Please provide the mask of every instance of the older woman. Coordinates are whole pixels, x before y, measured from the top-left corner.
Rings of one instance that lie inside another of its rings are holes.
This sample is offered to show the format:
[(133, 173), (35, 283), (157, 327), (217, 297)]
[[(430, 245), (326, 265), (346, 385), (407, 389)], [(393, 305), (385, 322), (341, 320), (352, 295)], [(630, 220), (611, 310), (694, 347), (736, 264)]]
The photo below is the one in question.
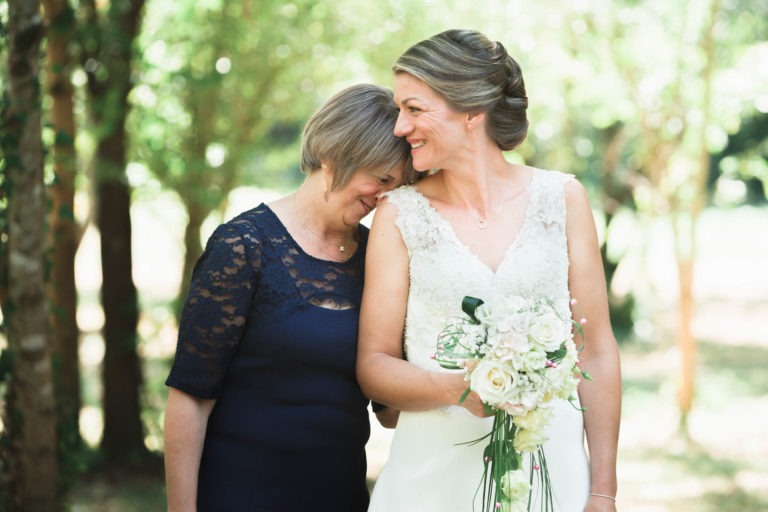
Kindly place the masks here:
[(391, 91), (372, 85), (357, 85), (337, 93), (309, 119), (303, 134), (300, 165), (307, 178), (294, 193), (268, 204), (261, 204), (216, 228), (196, 268), (181, 319), (177, 352), (167, 383), (170, 387), (165, 418), (165, 453), (169, 511), (340, 511), (363, 512), (368, 506), (365, 447), (369, 434), (367, 403), (355, 379), (355, 358), (368, 229), (359, 222), (377, 206), (382, 195), (412, 177), (408, 143), (392, 134), (397, 115)]

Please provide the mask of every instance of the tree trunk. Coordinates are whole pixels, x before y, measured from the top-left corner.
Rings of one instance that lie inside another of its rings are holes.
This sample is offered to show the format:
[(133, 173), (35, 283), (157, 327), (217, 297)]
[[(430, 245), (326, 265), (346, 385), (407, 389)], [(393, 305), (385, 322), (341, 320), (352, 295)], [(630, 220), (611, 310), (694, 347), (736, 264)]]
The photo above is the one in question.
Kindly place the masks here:
[[(693, 291), (693, 278), (694, 258), (692, 253), (686, 255), (680, 254), (688, 251), (684, 250), (678, 253), (679, 293), (679, 320), (677, 338), (681, 356), (681, 372), (678, 390), (678, 401), (680, 412), (680, 423), (681, 431), (687, 435), (688, 416), (691, 411), (695, 390), (698, 343), (692, 332), (691, 327), (695, 306)], [(679, 245), (682, 238), (695, 244), (693, 233), (696, 220), (691, 217), (690, 226), (678, 229), (676, 236)]]
[(695, 155), (697, 166), (697, 172), (693, 177), (693, 196), (686, 215), (687, 225), (677, 228), (677, 256), (680, 285), (680, 315), (678, 333), (678, 343), (682, 359), (681, 380), (678, 391), (678, 402), (681, 415), (680, 426), (684, 434), (688, 436), (688, 417), (694, 400), (698, 345), (691, 328), (695, 309), (694, 286), (694, 274), (696, 247), (696, 224), (707, 200), (707, 181), (709, 170), (710, 155), (708, 150), (706, 133), (711, 117), (711, 96), (713, 68), (715, 60), (714, 29), (720, 9), (720, 0), (713, 0), (710, 8), (708, 24), (703, 31), (699, 47), (706, 60), (699, 76), (704, 87), (701, 103), (703, 116), (697, 131), (696, 140), (699, 152)]
[(132, 236), (130, 210), (131, 190), (125, 175), (126, 161), (126, 143), (125, 124), (129, 108), (127, 99), (131, 86), (132, 45), (139, 28), (143, 0), (126, 0), (110, 3), (107, 19), (102, 21), (93, 2), (83, 2), (89, 17), (89, 31), (96, 41), (96, 49), (88, 57), (86, 64), (91, 115), (100, 135), (95, 156), (96, 222), (101, 236), (101, 258), (103, 281), (101, 295), (105, 318), (104, 332), (105, 352), (102, 370), (104, 425), (101, 447), (106, 465), (115, 467), (136, 466), (144, 461), (148, 452), (145, 446), (141, 417), (140, 394), (143, 382), (137, 350), (138, 296), (132, 275)]
[(9, 0), (7, 92), (7, 102), (3, 114), (6, 133), (2, 136), (8, 196), (7, 217), (7, 300), (3, 307), (6, 318), (11, 371), (7, 394), (3, 456), (7, 480), (6, 509), (47, 512), (58, 510), (58, 471), (56, 425), (56, 410), (50, 354), (45, 288), (45, 208), (39, 79), (40, 43), (43, 33), (39, 0)]
[(81, 406), (80, 379), (78, 350), (79, 330), (76, 317), (77, 307), (77, 292), (75, 278), (75, 258), (81, 234), (74, 215), (74, 184), (77, 171), (75, 145), (75, 126), (73, 102), (73, 87), (69, 78), (70, 66), (69, 51), (74, 30), (74, 13), (67, 0), (43, 0), (44, 11), (48, 29), (46, 50), (47, 58), (47, 90), (53, 100), (50, 113), (55, 139), (53, 151), (54, 171), (54, 182), (49, 186), (50, 202), (49, 222), (50, 228), (49, 245), (51, 249), (51, 273), (48, 293), (51, 310), (51, 330), (54, 363), (61, 449), (67, 452), (80, 446), (82, 441), (79, 430), (79, 414)]
[(179, 294), (176, 301), (177, 305), (177, 318), (178, 318), (189, 290), (191, 276), (195, 265), (202, 252), (202, 243), (200, 235), (201, 227), (210, 210), (204, 206), (195, 201), (184, 200), (185, 206), (188, 216), (188, 220), (185, 230), (184, 240), (185, 252), (181, 284)]
[(104, 429), (101, 447), (108, 463), (120, 464), (142, 458), (146, 451), (140, 415), (141, 411), (139, 394), (142, 387), (142, 377), (137, 349), (138, 296), (132, 277), (130, 199), (130, 188), (123, 178), (115, 176), (125, 167), (125, 142), (122, 127), (116, 127), (108, 137), (100, 141), (97, 152), (97, 204), (96, 219), (101, 238), (101, 254), (103, 281), (101, 297), (105, 315), (104, 335), (105, 351), (103, 366), (103, 385)]

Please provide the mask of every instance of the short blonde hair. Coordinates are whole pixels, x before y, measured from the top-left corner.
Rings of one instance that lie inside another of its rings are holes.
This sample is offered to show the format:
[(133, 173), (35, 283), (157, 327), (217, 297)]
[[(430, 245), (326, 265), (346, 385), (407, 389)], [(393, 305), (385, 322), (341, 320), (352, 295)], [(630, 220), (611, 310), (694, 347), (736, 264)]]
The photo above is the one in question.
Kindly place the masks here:
[(398, 115), (391, 89), (370, 84), (359, 84), (347, 88), (335, 94), (311, 116), (303, 131), (301, 149), (301, 171), (308, 174), (320, 168), (324, 162), (332, 168), (332, 189), (344, 187), (357, 168), (366, 168), (390, 170), (404, 165), (404, 182), (409, 183), (413, 181), (415, 173), (411, 165), (410, 146), (403, 138), (394, 136), (394, 128)]

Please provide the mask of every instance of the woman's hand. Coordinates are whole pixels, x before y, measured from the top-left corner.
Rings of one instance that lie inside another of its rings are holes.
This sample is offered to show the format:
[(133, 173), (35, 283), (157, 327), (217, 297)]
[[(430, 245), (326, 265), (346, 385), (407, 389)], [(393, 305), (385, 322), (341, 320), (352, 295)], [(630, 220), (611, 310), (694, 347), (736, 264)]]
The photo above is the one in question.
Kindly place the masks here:
[(464, 408), (473, 415), (480, 417), (487, 417), (493, 415), (493, 413), (488, 413), (485, 406), (477, 393), (471, 391), (460, 404), (459, 401), (466, 392), (469, 384), (464, 377), (464, 373), (451, 374), (448, 379), (449, 391), (451, 395), (456, 397), (454, 403)]

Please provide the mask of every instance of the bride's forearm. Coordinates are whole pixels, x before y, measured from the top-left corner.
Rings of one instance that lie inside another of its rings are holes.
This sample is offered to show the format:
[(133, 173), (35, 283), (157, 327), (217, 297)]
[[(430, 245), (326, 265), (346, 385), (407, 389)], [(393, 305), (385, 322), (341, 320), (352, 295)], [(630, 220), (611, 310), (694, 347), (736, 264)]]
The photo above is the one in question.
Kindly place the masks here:
[(592, 381), (583, 381), (580, 385), (579, 393), (581, 403), (585, 410), (584, 414), (585, 428), (590, 457), (592, 492), (615, 496), (617, 491), (616, 471), (617, 449), (621, 409), (621, 379), (617, 355), (609, 352), (593, 359), (584, 361), (581, 367), (592, 375)]
[(401, 411), (418, 411), (429, 410), (450, 405), (457, 405), (467, 385), (460, 373), (432, 372), (418, 367), (407, 361), (384, 354), (373, 354), (358, 360), (357, 369), (358, 380), (365, 395), (370, 399)]

